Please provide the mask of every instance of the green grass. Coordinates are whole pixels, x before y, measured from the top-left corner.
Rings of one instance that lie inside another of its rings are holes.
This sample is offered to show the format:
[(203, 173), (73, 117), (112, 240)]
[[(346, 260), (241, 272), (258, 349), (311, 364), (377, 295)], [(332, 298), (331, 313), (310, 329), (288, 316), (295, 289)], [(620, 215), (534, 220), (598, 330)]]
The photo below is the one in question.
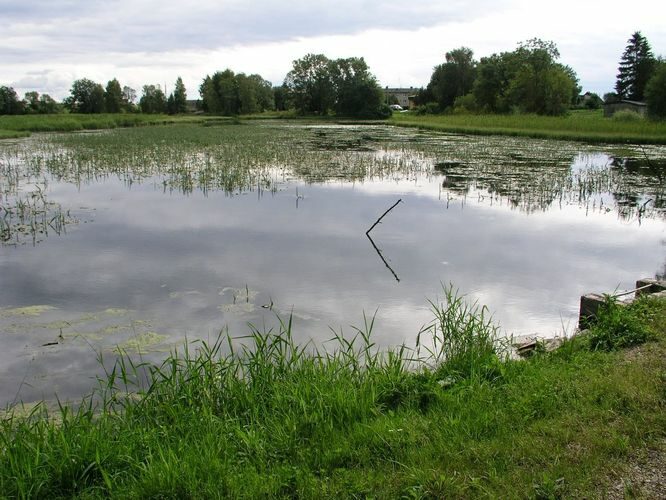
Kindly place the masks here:
[(197, 121), (201, 121), (203, 117), (191, 115), (180, 115), (176, 116), (144, 114), (55, 114), (53, 115), (6, 115), (0, 116), (0, 138), (4, 138), (6, 134), (21, 132), (52, 132), (59, 131), (63, 132), (85, 130), (108, 129), (120, 127), (128, 127)]
[(458, 133), (486, 135), (505, 135), (552, 139), (562, 139), (592, 142), (656, 144), (666, 144), (666, 121), (656, 122), (645, 119), (633, 120), (623, 120), (604, 117), (602, 111), (572, 111), (568, 115), (560, 117), (515, 114), (511, 115), (430, 115), (418, 116), (412, 113), (394, 114), (388, 122), (395, 125)]
[(28, 132), (24, 131), (4, 130), (0, 129), (0, 139), (4, 139), (17, 138), (29, 136), (31, 134)]
[[(594, 351), (584, 337), (570, 341), (555, 353), (538, 354), (525, 361), (499, 361), (502, 353), (487, 343), (495, 331), (476, 306), (469, 306), (448, 288), (445, 302), (434, 305), (435, 320), (429, 332), (422, 332), (420, 352), (401, 347), (384, 353), (373, 348), (371, 319), (351, 339), (336, 334), (328, 351), (294, 343), (289, 322), (273, 333), (252, 330), (243, 347), (227, 336), (210, 345), (198, 344), (171, 355), (161, 366), (137, 364), (125, 356), (109, 369), (98, 393), (78, 407), (49, 413), (40, 406), (29, 417), (7, 416), (0, 423), (0, 492), (7, 497), (38, 498), (220, 498), (314, 498), (547, 498), (600, 496), (608, 485), (609, 471), (620, 470), (631, 451), (666, 434), (665, 354), (666, 301), (640, 301), (640, 316), (658, 340), (643, 347), (643, 353), (630, 362), (622, 351)], [(427, 350), (424, 345), (428, 333), (437, 335)]]

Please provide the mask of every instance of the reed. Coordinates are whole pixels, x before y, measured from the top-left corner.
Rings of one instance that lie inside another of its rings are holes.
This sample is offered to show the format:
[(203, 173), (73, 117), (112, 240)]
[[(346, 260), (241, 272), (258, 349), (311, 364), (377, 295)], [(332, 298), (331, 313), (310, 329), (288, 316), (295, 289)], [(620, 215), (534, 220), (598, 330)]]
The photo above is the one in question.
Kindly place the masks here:
[(436, 326), (431, 351), (401, 347), (379, 352), (372, 341), (374, 324), (372, 316), (350, 337), (335, 332), (327, 349), (295, 343), (289, 319), (274, 331), (251, 330), (247, 336), (236, 339), (226, 332), (212, 343), (197, 342), (184, 345), (157, 366), (125, 354), (110, 363), (100, 358), (107, 369), (97, 391), (77, 405), (58, 404), (54, 411), (40, 404), (21, 417), (17, 407), (0, 420), (0, 489), (4, 496), (28, 498), (167, 497), (351, 497), (369, 495), (384, 497), (530, 497), (595, 496), (604, 491), (608, 470), (620, 470), (628, 454), (666, 428), (666, 416), (658, 409), (663, 403), (663, 384), (654, 375), (665, 368), (663, 320), (666, 304), (662, 301), (641, 302), (643, 320), (656, 332), (657, 343), (632, 363), (625, 363), (620, 352), (590, 351), (584, 341), (573, 340), (552, 354), (543, 353), (521, 362), (499, 359), (502, 377), (488, 377), (488, 370), (460, 368), (488, 366), (488, 354), (497, 355), (496, 344), (489, 344), (495, 330), (483, 309), (466, 303), (449, 287), (442, 302), (432, 302)]

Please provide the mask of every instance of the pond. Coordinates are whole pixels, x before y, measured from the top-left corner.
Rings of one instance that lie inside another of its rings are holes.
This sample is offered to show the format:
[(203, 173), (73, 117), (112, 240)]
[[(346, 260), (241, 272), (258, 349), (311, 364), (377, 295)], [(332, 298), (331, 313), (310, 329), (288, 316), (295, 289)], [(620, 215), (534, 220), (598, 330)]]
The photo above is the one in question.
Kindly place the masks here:
[[(240, 125), (203, 126), (196, 124), (69, 134), (46, 134), (0, 144), (0, 402), (79, 397), (91, 390), (102, 371), (99, 357), (108, 362), (121, 350), (155, 361), (186, 340), (215, 339), (222, 330), (240, 338), (254, 328), (263, 332), (291, 319), (296, 340), (322, 345), (336, 333), (352, 335), (374, 316), (373, 337), (378, 346), (413, 344), (419, 330), (433, 319), (430, 302), (441, 300), (443, 287), (451, 284), (471, 300), (487, 306), (505, 336), (535, 334), (547, 337), (572, 334), (576, 326), (579, 298), (584, 293), (631, 289), (636, 279), (665, 275), (666, 248), (665, 147), (596, 146), (558, 141), (439, 134), (384, 126), (259, 122)], [(366, 231), (399, 200), (375, 228), (366, 237)]]

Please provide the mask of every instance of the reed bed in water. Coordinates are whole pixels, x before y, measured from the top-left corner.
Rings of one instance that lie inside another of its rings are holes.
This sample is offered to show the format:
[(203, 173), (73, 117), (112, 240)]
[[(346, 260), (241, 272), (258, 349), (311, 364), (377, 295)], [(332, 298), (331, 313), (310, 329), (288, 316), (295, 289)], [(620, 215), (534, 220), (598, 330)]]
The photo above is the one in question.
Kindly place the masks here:
[(630, 452), (666, 430), (662, 384), (654, 374), (665, 371), (665, 302), (647, 300), (632, 309), (613, 310), (613, 315), (627, 312), (649, 327), (656, 342), (644, 347), (643, 355), (627, 363), (622, 352), (595, 351), (585, 338), (574, 339), (552, 354), (538, 350), (528, 361), (507, 361), (493, 340), (495, 329), (484, 310), (463, 300), (449, 287), (442, 301), (433, 301), (435, 319), (414, 350), (404, 346), (381, 352), (373, 347), (371, 318), (351, 338), (335, 333), (327, 350), (295, 344), (288, 321), (277, 331), (261, 332), (255, 329), (242, 339), (223, 336), (211, 344), (189, 344), (157, 366), (124, 355), (108, 368), (98, 393), (77, 406), (62, 405), (53, 413), (38, 405), (27, 417), (11, 411), (0, 421), (0, 489), (6, 497), (45, 498), (150, 497), (154, 498), (363, 497), (399, 498), (524, 497), (542, 498), (596, 496), (606, 488), (609, 471), (620, 470)]
[[(76, 219), (69, 216), (68, 209), (48, 202), (47, 182), (89, 183), (114, 175), (128, 184), (148, 182), (163, 190), (184, 192), (221, 190), (230, 194), (252, 191), (273, 193), (295, 179), (310, 182), (359, 182), (381, 179), (397, 180), (439, 177), (441, 194), (446, 200), (471, 196), (487, 198), (527, 212), (546, 210), (553, 205), (581, 205), (593, 210), (616, 209), (622, 218), (663, 216), (665, 208), (663, 173), (664, 151), (660, 146), (611, 148), (605, 162), (599, 164), (597, 147), (573, 143), (505, 137), (478, 137), (425, 133), (385, 126), (344, 126), (307, 122), (281, 121), (244, 124), (228, 119), (211, 119), (204, 123), (182, 123), (164, 127), (139, 127), (79, 134), (53, 134), (0, 144), (2, 242), (14, 244), (27, 228), (29, 236), (41, 238), (45, 231), (57, 232)], [(26, 214), (28, 204), (35, 207), (32, 219), (47, 219), (46, 224), (27, 222), (15, 214)], [(46, 203), (34, 206), (35, 196)], [(38, 192), (32, 184), (45, 188)]]

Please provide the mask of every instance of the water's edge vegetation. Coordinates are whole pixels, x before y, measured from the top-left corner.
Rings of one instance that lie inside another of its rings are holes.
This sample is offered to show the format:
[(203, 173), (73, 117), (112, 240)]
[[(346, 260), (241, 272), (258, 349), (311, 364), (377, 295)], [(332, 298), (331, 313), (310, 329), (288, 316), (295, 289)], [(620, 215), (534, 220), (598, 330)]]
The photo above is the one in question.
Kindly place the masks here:
[(498, 135), (547, 139), (580, 141), (590, 143), (666, 144), (666, 122), (641, 119), (625, 121), (613, 118), (605, 118), (601, 111), (572, 111), (566, 115), (557, 117), (521, 114), (502, 115), (498, 114), (468, 114), (432, 115), (418, 116), (412, 113), (394, 115), (388, 122), (398, 126), (419, 128), (425, 130), (478, 135)]
[(530, 359), (519, 361), (508, 359), (485, 308), (469, 303), (450, 286), (441, 302), (432, 302), (434, 322), (420, 333), (414, 350), (405, 346), (382, 351), (375, 348), (372, 318), (351, 337), (336, 334), (326, 347), (295, 344), (288, 319), (275, 331), (253, 330), (240, 340), (225, 333), (216, 342), (188, 344), (157, 366), (127, 355), (108, 367), (97, 391), (77, 406), (62, 405), (54, 412), (40, 404), (22, 417), (19, 406), (5, 415), (0, 422), (0, 491), (8, 497), (39, 498), (79, 497), (194, 498), (318, 497), (439, 498), (484, 497), (558, 498), (600, 496), (621, 471), (628, 455), (666, 436), (666, 300), (645, 297), (622, 309), (610, 299), (589, 332), (568, 340), (555, 352), (538, 349)]
[(76, 114), (0, 116), (0, 139), (29, 136), (31, 132), (60, 132), (196, 122), (206, 124), (223, 123), (240, 123), (244, 120), (282, 119), (361, 124), (384, 123), (397, 126), (418, 128), (433, 131), (478, 135), (495, 135), (616, 144), (628, 143), (641, 144), (666, 144), (666, 122), (641, 119), (627, 121), (604, 117), (601, 111), (589, 111), (575, 110), (564, 116), (555, 117), (524, 114), (460, 114), (419, 116), (413, 113), (397, 113), (387, 120), (362, 120), (337, 116), (300, 116), (292, 111), (280, 112), (271, 112), (235, 117), (208, 115), (171, 115), (134, 113), (130, 114)]

